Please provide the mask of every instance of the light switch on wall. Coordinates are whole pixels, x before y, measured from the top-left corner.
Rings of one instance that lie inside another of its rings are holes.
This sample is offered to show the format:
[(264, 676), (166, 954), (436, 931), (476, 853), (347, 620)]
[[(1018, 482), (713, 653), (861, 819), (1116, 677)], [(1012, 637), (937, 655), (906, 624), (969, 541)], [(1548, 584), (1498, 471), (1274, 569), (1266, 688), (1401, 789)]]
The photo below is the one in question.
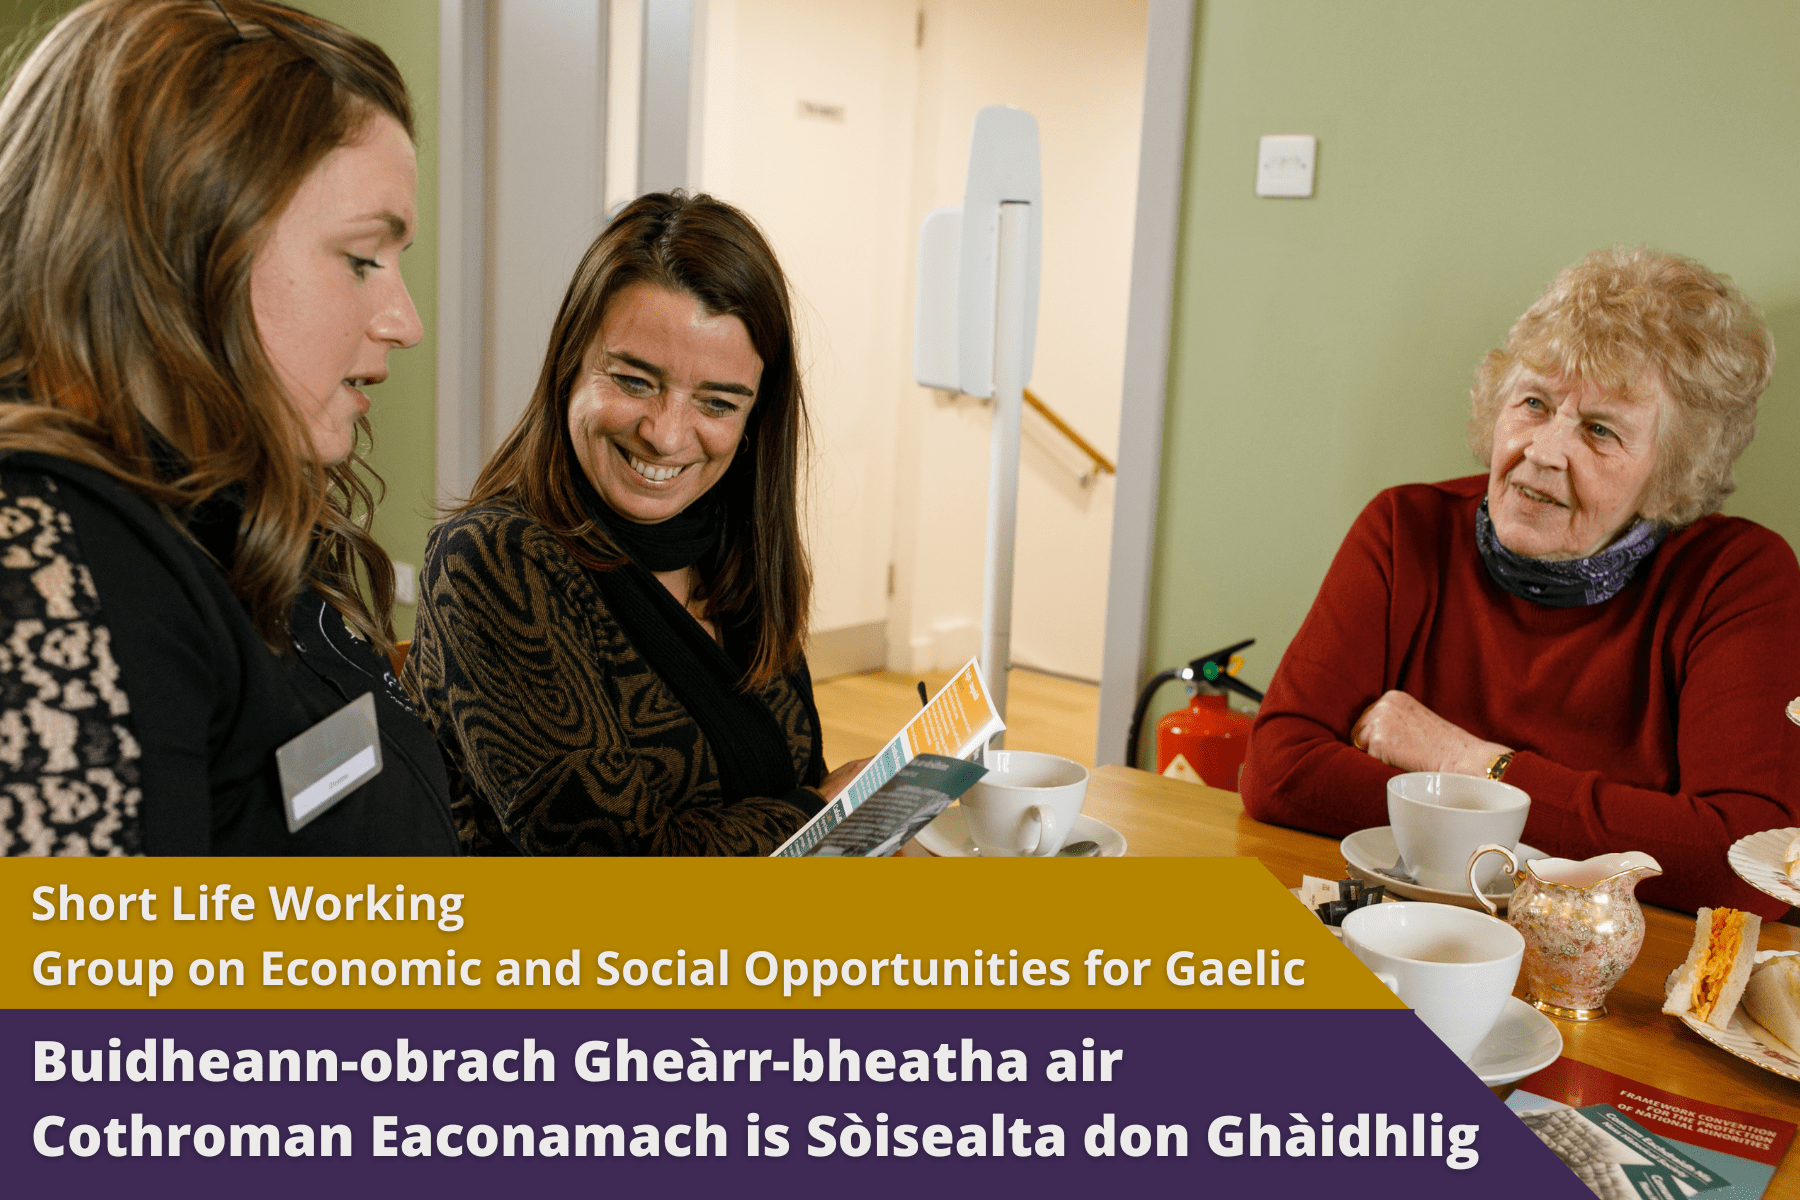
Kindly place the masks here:
[(1256, 195), (1260, 197), (1303, 198), (1312, 197), (1317, 138), (1311, 135), (1266, 135), (1260, 138), (1256, 182)]

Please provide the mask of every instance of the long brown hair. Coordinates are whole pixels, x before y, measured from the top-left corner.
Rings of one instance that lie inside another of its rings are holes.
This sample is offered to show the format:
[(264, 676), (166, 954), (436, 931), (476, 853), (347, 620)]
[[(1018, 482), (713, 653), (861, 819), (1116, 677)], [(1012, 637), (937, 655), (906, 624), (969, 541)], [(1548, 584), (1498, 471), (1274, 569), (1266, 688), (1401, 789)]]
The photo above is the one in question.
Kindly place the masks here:
[[(319, 465), (301, 419), (277, 379), (254, 324), (250, 284), (253, 259), (303, 179), (333, 149), (357, 139), (374, 113), (386, 113), (413, 134), (411, 107), (401, 75), (380, 48), (328, 22), (263, 0), (91, 0), (59, 21), (21, 64), (0, 100), (0, 372), (0, 450), (36, 450), (99, 468), (154, 502), (182, 511), (227, 486), (243, 488), (246, 508), (228, 580), (266, 643), (285, 653), (293, 598), (309, 582), (380, 650), (392, 647), (393, 566), (365, 528), (380, 484), (357, 453), (336, 466)], [(185, 452), (186, 472), (178, 479), (160, 478), (142, 423), (146, 416)]]
[(711, 616), (749, 627), (756, 647), (743, 685), (756, 689), (797, 663), (805, 640), (810, 610), (811, 568), (799, 526), (799, 470), (808, 437), (802, 383), (797, 365), (788, 285), (775, 255), (752, 221), (738, 209), (704, 194), (690, 196), (679, 192), (645, 194), (625, 207), (591, 245), (575, 273), (556, 317), (539, 380), (520, 420), (478, 476), (466, 508), (502, 500), (515, 504), (559, 538), (579, 562), (606, 570), (624, 560), (583, 507), (574, 480), (580, 470), (567, 429), (570, 398), (612, 299), (629, 286), (645, 283), (694, 298), (709, 316), (734, 316), (743, 322), (764, 368), (747, 424), (749, 451), (738, 453), (719, 483), (726, 520), (723, 549), (695, 591)]

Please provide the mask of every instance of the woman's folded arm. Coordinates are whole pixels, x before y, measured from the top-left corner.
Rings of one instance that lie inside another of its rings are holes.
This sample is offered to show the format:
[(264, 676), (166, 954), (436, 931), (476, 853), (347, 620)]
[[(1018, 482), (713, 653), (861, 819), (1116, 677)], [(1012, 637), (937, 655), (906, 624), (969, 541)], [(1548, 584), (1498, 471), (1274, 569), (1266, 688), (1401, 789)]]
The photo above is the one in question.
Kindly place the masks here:
[[(1640, 649), (1627, 656), (1633, 671), (1616, 679), (1618, 712), (1568, 708), (1557, 694), (1514, 695), (1495, 657), (1471, 659), (1466, 672), (1477, 688), (1502, 689), (1510, 729), (1458, 726), (1476, 738), (1495, 738), (1517, 751), (1504, 777), (1534, 798), (1525, 840), (1557, 856), (1580, 858), (1637, 848), (1657, 856), (1666, 873), (1640, 889), (1647, 899), (1681, 908), (1726, 904), (1777, 914), (1782, 906), (1739, 881), (1725, 859), (1731, 842), (1751, 832), (1800, 824), (1800, 733), (1781, 715), (1786, 698), (1800, 689), (1800, 572), (1789, 549), (1772, 534), (1741, 525), (1694, 546), (1672, 569), (1670, 592), (1620, 597), (1663, 613)], [(1364, 708), (1397, 682), (1387, 661), (1394, 628), (1388, 579), (1402, 570), (1383, 559), (1389, 541), (1377, 498), (1348, 536), (1304, 625), (1272, 682), (1252, 737), (1242, 788), (1247, 811), (1259, 819), (1339, 835), (1387, 822), (1384, 781), (1399, 771), (1350, 745), (1350, 732)], [(1668, 689), (1669, 700), (1633, 693), (1633, 688)], [(1445, 699), (1426, 695), (1415, 698), (1428, 707)], [(1670, 789), (1643, 785), (1665, 775)], [(1572, 747), (1581, 742), (1596, 752), (1587, 756)]]
[(1384, 692), (1395, 513), (1388, 491), (1367, 505), (1340, 546), (1314, 603), (1273, 676), (1252, 733), (1241, 784), (1246, 811), (1259, 820), (1340, 836), (1386, 822), (1385, 781), (1399, 772), (1348, 744), (1350, 732), (1361, 712)]

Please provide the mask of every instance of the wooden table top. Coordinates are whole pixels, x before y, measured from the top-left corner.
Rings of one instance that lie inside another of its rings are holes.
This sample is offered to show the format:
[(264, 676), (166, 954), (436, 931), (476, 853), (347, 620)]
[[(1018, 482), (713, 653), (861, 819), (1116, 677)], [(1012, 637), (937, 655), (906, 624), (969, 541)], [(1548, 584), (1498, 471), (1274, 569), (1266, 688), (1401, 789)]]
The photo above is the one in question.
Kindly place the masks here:
[[(1719, 1050), (1660, 1009), (1666, 975), (1684, 960), (1692, 941), (1693, 916), (1644, 904), (1647, 932), (1638, 960), (1607, 998), (1608, 1017), (1584, 1025), (1558, 1020), (1566, 1057), (1684, 1096), (1800, 1124), (1800, 1085)], [(1151, 856), (1244, 856), (1258, 858), (1285, 887), (1298, 887), (1304, 874), (1336, 879), (1345, 873), (1337, 839), (1260, 823), (1245, 814), (1238, 794), (1116, 766), (1094, 769), (1083, 811), (1118, 829), (1127, 838), (1129, 854)], [(1800, 927), (1764, 922), (1759, 944), (1762, 949), (1800, 950)], [(1789, 1153), (1770, 1185), (1768, 1196), (1800, 1194), (1800, 1166)]]

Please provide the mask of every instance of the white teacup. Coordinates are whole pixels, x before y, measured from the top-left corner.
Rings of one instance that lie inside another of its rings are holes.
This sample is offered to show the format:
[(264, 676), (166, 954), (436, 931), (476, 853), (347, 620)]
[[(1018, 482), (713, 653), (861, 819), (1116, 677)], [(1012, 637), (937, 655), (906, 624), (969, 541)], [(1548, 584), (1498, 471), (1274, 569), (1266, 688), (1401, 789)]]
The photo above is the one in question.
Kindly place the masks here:
[(990, 750), (987, 755), (987, 774), (959, 798), (969, 832), (983, 857), (1054, 855), (1064, 845), (1081, 810), (1089, 778), (1088, 768), (1071, 760), (1042, 752)]
[[(1426, 772), (1399, 775), (1387, 781), (1389, 824), (1406, 868), (1420, 885), (1437, 890), (1462, 892), (1468, 885), (1469, 858), (1478, 847), (1490, 843), (1515, 848), (1526, 822), (1530, 801), (1528, 794), (1515, 786), (1480, 777), (1446, 773)], [(1484, 890), (1492, 884), (1501, 865), (1498, 856), (1486, 856), (1478, 866), (1477, 881)]]
[(1524, 937), (1508, 923), (1474, 910), (1423, 902), (1402, 902), (1367, 906), (1346, 915), (1342, 927), (1344, 944), (1428, 1026), (1460, 1059), (1467, 1062), (1494, 1027), (1517, 979), (1524, 949)]

